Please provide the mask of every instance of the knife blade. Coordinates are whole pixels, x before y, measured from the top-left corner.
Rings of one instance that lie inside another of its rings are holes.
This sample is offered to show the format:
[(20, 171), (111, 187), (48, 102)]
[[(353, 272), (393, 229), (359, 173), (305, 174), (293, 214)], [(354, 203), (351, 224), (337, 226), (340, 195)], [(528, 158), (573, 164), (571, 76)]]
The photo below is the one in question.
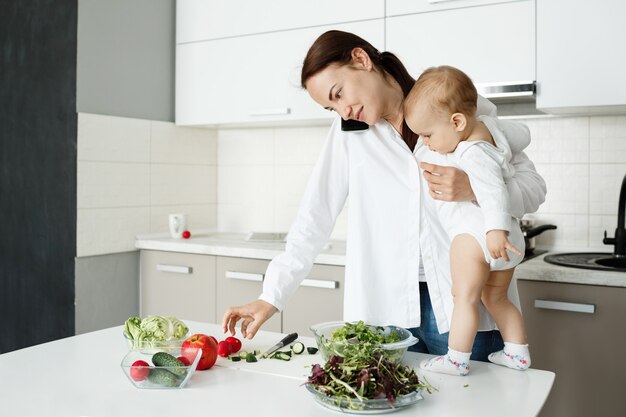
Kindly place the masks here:
[(266, 358), (277, 350), (294, 341), (298, 338), (298, 334), (296, 333), (291, 333), (282, 339), (276, 344), (270, 348), (264, 353), (261, 356), (261, 358)]

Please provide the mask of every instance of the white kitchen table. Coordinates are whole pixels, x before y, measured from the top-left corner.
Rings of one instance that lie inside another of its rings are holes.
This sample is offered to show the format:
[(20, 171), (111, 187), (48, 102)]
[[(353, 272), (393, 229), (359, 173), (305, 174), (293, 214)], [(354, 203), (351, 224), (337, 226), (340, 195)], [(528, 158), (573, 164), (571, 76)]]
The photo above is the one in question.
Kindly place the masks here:
[[(129, 348), (122, 335), (123, 325), (67, 338), (0, 355), (0, 416), (79, 416), (102, 417), (213, 416), (218, 415), (263, 417), (292, 416), (330, 416), (339, 414), (317, 404), (302, 384), (310, 372), (310, 364), (323, 363), (320, 355), (294, 355), (291, 361), (267, 359), (253, 363), (233, 362), (221, 357), (211, 370), (197, 371), (183, 389), (137, 389), (129, 381), (119, 365)], [(424, 375), (439, 390), (430, 394), (424, 392), (424, 399), (414, 405), (393, 413), (398, 416), (442, 417), (449, 416), (486, 417), (490, 416), (525, 417), (536, 416), (547, 398), (555, 377), (554, 373), (533, 369), (522, 372), (487, 363), (472, 362), (470, 376), (457, 377), (418, 371), (420, 378)], [(243, 340), (243, 349), (264, 351), (283, 337), (279, 334), (260, 331), (253, 341)], [(186, 321), (192, 333), (212, 334), (219, 340), (224, 339), (219, 325)], [(416, 368), (419, 361), (430, 356), (408, 352), (405, 358), (407, 364)], [(315, 346), (314, 338), (299, 337), (306, 346)]]

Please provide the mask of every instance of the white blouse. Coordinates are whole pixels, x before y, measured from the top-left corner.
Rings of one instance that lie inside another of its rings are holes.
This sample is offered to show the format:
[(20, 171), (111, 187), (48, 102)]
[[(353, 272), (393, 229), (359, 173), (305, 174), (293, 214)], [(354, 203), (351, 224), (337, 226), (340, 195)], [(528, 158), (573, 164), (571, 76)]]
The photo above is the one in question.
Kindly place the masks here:
[[(315, 258), (328, 240), (337, 218), (350, 195), (349, 207), (344, 296), (344, 321), (362, 320), (374, 324), (392, 324), (408, 328), (420, 326), (420, 302), (418, 277), (421, 257), (439, 333), (448, 332), (453, 307), (448, 252), (450, 241), (438, 220), (428, 189), (417, 163), (428, 149), (418, 144), (413, 154), (389, 122), (380, 121), (365, 131), (343, 132), (339, 117), (331, 127), (327, 140), (307, 185), (297, 216), (288, 234), (285, 252), (275, 257), (268, 266), (260, 298), (281, 310), (309, 272)], [(511, 212), (516, 217), (536, 210), (545, 198), (545, 184), (526, 155), (515, 152), (512, 162), (517, 173), (508, 186)], [(495, 329), (495, 323), (483, 308), (479, 330)], [(519, 304), (516, 294), (516, 284), (511, 300)], [(320, 300), (319, 308), (324, 308), (324, 301)], [(512, 143), (513, 153), (518, 148)]]

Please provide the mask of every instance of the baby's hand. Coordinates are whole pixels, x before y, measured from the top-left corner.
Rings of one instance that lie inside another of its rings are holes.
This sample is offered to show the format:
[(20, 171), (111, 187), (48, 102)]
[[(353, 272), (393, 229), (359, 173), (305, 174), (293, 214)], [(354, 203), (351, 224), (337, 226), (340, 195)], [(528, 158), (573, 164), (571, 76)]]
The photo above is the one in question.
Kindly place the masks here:
[(508, 241), (507, 236), (508, 232), (504, 230), (492, 230), (487, 232), (486, 239), (488, 249), (492, 258), (494, 259), (498, 259), (502, 257), (506, 262), (510, 261), (507, 251), (507, 249), (518, 255), (521, 255), (521, 251), (515, 247)]

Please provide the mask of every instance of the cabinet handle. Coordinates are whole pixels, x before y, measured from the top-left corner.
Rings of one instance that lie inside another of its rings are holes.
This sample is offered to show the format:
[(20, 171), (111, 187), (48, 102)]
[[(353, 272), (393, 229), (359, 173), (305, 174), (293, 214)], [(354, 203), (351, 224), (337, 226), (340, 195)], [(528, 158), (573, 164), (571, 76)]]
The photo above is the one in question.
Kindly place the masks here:
[(252, 117), (261, 116), (270, 116), (287, 115), (291, 113), (291, 109), (288, 107), (284, 107), (286, 108), (263, 109), (252, 112), (249, 113), (249, 116), (254, 116)]
[(226, 271), (225, 276), (227, 277), (225, 278), (233, 279), (249, 281), (262, 282), (263, 280), (264, 274), (248, 273), (232, 271)]
[(158, 270), (156, 271), (167, 272), (185, 274), (192, 274), (194, 268), (187, 266), (170, 265), (166, 264), (157, 264), (156, 269)]
[(535, 299), (534, 308), (538, 308), (554, 310), (574, 312), (593, 314), (595, 313), (595, 305), (591, 304), (572, 303), (547, 300)]
[(301, 282), (301, 286), (321, 288), (334, 289), (338, 288), (339, 284), (337, 281), (322, 280), (314, 279), (305, 279)]

